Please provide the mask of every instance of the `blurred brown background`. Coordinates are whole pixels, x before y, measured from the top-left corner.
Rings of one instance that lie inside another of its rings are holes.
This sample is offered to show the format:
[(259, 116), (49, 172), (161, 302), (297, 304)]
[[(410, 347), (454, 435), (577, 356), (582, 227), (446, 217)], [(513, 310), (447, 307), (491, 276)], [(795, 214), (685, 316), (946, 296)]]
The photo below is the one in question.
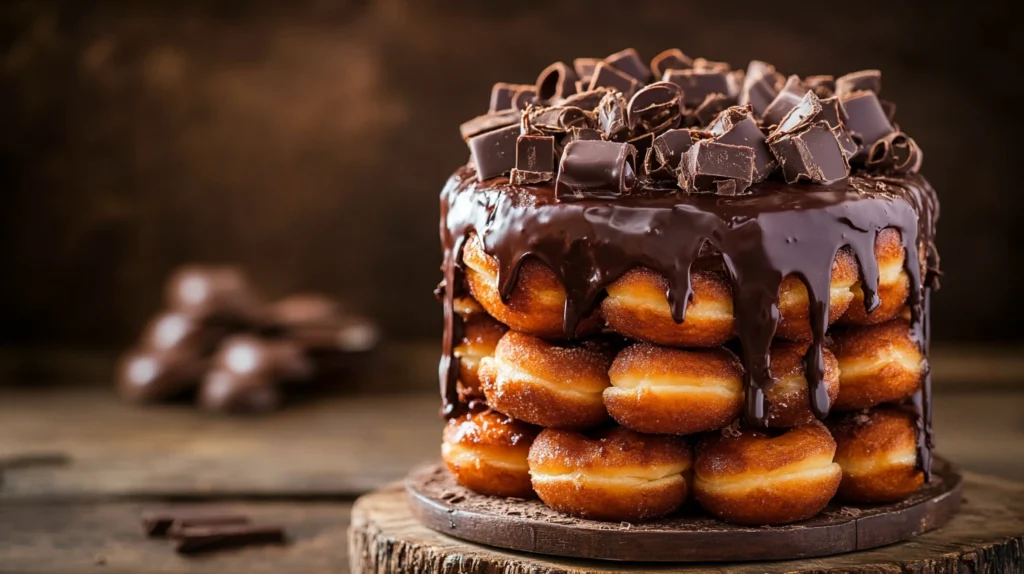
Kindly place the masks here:
[(0, 11), (0, 344), (19, 346), (125, 346), (160, 303), (162, 281), (173, 267), (185, 261), (240, 262), (272, 296), (311, 288), (337, 294), (372, 316), (395, 338), (440, 337), (440, 313), (430, 294), (438, 279), (437, 194), (446, 177), (468, 155), (457, 133), (458, 123), (484, 110), (493, 81), (529, 82), (552, 60), (602, 55), (633, 45), (647, 58), (668, 46), (742, 67), (751, 58), (767, 59), (788, 74), (842, 73), (872, 66), (884, 70), (884, 97), (898, 103), (897, 121), (925, 150), (925, 172), (941, 194), (940, 248), (947, 278), (936, 303), (935, 338), (941, 341), (1020, 340), (1024, 310), (1010, 277), (1020, 274), (1024, 200), (1012, 175), (1016, 165), (1022, 27), (1000, 4), (915, 2), (857, 3), (795, 2), (449, 1), (431, 0), (295, 1), (5, 1)]

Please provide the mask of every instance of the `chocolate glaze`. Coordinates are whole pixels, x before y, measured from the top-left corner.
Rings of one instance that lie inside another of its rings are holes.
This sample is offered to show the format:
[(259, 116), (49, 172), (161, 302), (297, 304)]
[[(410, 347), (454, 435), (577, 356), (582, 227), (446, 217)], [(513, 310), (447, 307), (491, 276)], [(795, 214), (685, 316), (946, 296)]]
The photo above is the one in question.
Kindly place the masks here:
[[(873, 252), (877, 232), (890, 226), (900, 230), (906, 254), (905, 267), (912, 283), (909, 302), (913, 335), (926, 353), (928, 340), (927, 301), (938, 270), (933, 240), (938, 204), (933, 190), (923, 178), (915, 174), (900, 178), (856, 175), (831, 185), (792, 184), (771, 180), (755, 184), (747, 195), (735, 196), (681, 193), (646, 187), (621, 196), (597, 195), (570, 202), (558, 201), (553, 186), (510, 187), (504, 177), (479, 183), (470, 165), (455, 172), (441, 193), (441, 238), (444, 251), (444, 279), (439, 291), (444, 307), (445, 325), (443, 354), (439, 371), (445, 416), (459, 412), (455, 381), (459, 369), (452, 351), (461, 336), (461, 321), (454, 312), (454, 298), (464, 290), (460, 267), (460, 251), (467, 235), (474, 232), (482, 238), (484, 249), (498, 260), (498, 290), (505, 300), (511, 295), (521, 264), (531, 256), (550, 267), (565, 287), (564, 333), (570, 339), (580, 319), (588, 314), (603, 295), (607, 285), (635, 266), (644, 266), (664, 274), (669, 284), (667, 295), (675, 321), (682, 323), (691, 294), (690, 269), (696, 259), (718, 253), (732, 284), (737, 335), (746, 372), (746, 424), (757, 427), (766, 426), (765, 391), (771, 385), (769, 349), (779, 320), (778, 295), (782, 279), (791, 273), (803, 281), (808, 290), (813, 341), (805, 358), (812, 410), (822, 419), (831, 407), (824, 385), (822, 351), (827, 327), (832, 263), (839, 249), (850, 249), (859, 261), (866, 308), (877, 307), (878, 266)], [(926, 472), (930, 470), (930, 379), (926, 377), (922, 390), (913, 400), (919, 412), (919, 463)]]

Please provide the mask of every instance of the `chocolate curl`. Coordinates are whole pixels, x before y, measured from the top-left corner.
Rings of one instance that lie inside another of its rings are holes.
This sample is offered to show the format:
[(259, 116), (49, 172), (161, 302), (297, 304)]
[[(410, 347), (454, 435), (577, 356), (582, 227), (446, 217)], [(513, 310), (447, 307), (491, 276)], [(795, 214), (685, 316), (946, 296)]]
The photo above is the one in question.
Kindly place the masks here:
[(859, 150), (853, 159), (857, 162), (866, 160), (867, 154), (873, 144), (884, 137), (896, 131), (887, 117), (876, 94), (870, 91), (858, 91), (840, 98), (847, 115), (847, 126), (859, 146)]
[(655, 179), (664, 180), (676, 180), (678, 176), (678, 171), (681, 158), (693, 144), (693, 136), (691, 131), (687, 129), (671, 129), (654, 138), (652, 145), (645, 157), (644, 168), (647, 175)]
[(573, 127), (591, 127), (591, 117), (584, 109), (568, 106), (538, 107), (532, 106), (522, 115), (521, 134), (542, 135), (563, 134)]
[(755, 163), (754, 152), (750, 147), (725, 144), (709, 139), (695, 142), (682, 157), (678, 185), (689, 192), (707, 192), (734, 195), (740, 193), (749, 187), (753, 181)]
[(573, 67), (580, 81), (589, 84), (589, 81), (592, 76), (597, 65), (602, 60), (598, 58), (576, 58), (573, 62)]
[(511, 125), (520, 123), (521, 111), (514, 109), (503, 110), (503, 111), (485, 114), (474, 118), (465, 122), (460, 125), (460, 133), (463, 139), (467, 141), (478, 135)]
[(721, 113), (709, 130), (717, 142), (725, 144), (742, 146), (750, 148), (754, 154), (754, 167), (753, 182), (765, 181), (778, 165), (768, 145), (764, 135), (753, 116), (750, 106), (734, 106)]
[(715, 68), (697, 68), (695, 63), (695, 68), (684, 70), (667, 70), (662, 79), (681, 87), (684, 104), (688, 107), (693, 108), (701, 104), (708, 95), (715, 93), (727, 94), (729, 90), (728, 70), (723, 71)]
[(642, 85), (651, 79), (650, 70), (634, 48), (627, 48), (606, 57), (603, 62), (613, 67), (617, 70), (635, 79)]
[(764, 124), (769, 126), (779, 124), (783, 119), (793, 108), (797, 106), (808, 90), (803, 84), (799, 77), (795, 75), (791, 75), (787, 80), (785, 85), (772, 102), (768, 105), (763, 114), (763, 120)]
[(621, 141), (628, 138), (629, 132), (627, 105), (626, 101), (620, 93), (612, 91), (604, 96), (598, 106), (597, 126), (605, 135), (605, 139), (613, 141)]
[(915, 141), (903, 132), (895, 132), (878, 140), (871, 147), (866, 164), (869, 169), (874, 169), (896, 173), (918, 173), (923, 160), (923, 154)]
[(562, 199), (578, 198), (589, 192), (604, 191), (622, 195), (629, 192), (636, 183), (636, 148), (628, 143), (580, 140), (572, 142), (566, 147), (562, 156), (555, 188), (557, 198)]
[(667, 71), (672, 70), (676, 70), (689, 69), (693, 67), (693, 60), (687, 56), (680, 50), (676, 48), (671, 48), (660, 53), (653, 58), (650, 64), (651, 70), (655, 78), (662, 78)]
[(630, 100), (627, 107), (627, 122), (630, 129), (635, 133), (659, 133), (678, 126), (681, 120), (683, 112), (683, 107), (680, 88), (674, 84), (667, 82), (655, 82), (638, 91)]
[(878, 70), (862, 70), (839, 77), (835, 82), (835, 95), (842, 97), (852, 94), (859, 91), (870, 91), (878, 95), (881, 90), (881, 72)]
[(489, 113), (493, 113), (510, 109), (515, 109), (514, 100), (516, 94), (525, 89), (533, 93), (533, 86), (527, 85), (510, 84), (502, 82), (494, 83), (491, 91)]
[(782, 76), (777, 72), (773, 66), (762, 61), (754, 60), (749, 63), (738, 98), (739, 105), (750, 105), (757, 117), (761, 117), (777, 95), (783, 82)]
[(769, 146), (781, 165), (787, 183), (795, 183), (802, 179), (807, 179), (815, 183), (830, 184), (849, 176), (850, 167), (846, 155), (835, 134), (825, 121), (818, 121), (798, 131), (784, 133), (780, 135), (773, 134), (768, 140)]
[(588, 90), (594, 90), (600, 88), (611, 88), (620, 92), (626, 97), (631, 97), (640, 85), (639, 81), (627, 74), (602, 61), (597, 66), (591, 78)]
[(578, 79), (575, 71), (562, 62), (556, 62), (544, 69), (538, 77), (535, 86), (537, 101), (543, 103), (560, 100), (576, 92), (575, 83)]
[(515, 185), (533, 184), (553, 180), (555, 167), (554, 162), (554, 137), (548, 136), (520, 135), (517, 141), (516, 156), (516, 167), (511, 171), (510, 184)]
[(522, 129), (518, 123), (475, 136), (469, 139), (468, 145), (470, 149), (472, 161), (476, 167), (478, 181), (482, 181), (508, 173), (515, 167), (515, 157), (516, 141)]

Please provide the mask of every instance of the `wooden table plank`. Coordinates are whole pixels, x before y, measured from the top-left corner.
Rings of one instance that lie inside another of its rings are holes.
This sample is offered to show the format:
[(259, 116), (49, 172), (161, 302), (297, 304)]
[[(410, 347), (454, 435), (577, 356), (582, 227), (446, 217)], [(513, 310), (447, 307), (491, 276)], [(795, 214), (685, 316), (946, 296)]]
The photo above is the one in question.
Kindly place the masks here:
[(164, 573), (214, 574), (233, 573), (342, 573), (347, 571), (346, 531), (349, 523), (351, 504), (347, 502), (314, 502), (298, 503), (240, 502), (225, 504), (217, 503), (215, 508), (237, 511), (250, 517), (255, 522), (284, 525), (289, 540), (286, 546), (249, 547), (214, 552), (193, 556), (182, 556), (175, 553), (169, 540), (144, 538), (140, 526), (140, 512), (154, 504), (122, 502), (57, 504), (5, 502), (0, 508), (0, 573), (36, 574), (121, 573), (129, 574)]

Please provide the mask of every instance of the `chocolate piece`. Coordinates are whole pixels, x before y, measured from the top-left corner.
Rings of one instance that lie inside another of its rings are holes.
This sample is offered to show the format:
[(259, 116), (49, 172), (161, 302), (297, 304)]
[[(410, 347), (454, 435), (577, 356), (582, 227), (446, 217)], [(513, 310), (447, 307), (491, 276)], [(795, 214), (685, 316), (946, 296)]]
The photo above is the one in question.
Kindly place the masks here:
[(818, 100), (821, 106), (821, 110), (817, 119), (827, 122), (831, 128), (845, 128), (847, 120), (846, 112), (838, 97), (833, 96)]
[(521, 112), (515, 109), (510, 109), (498, 112), (485, 114), (472, 119), (460, 125), (460, 133), (463, 139), (467, 141), (476, 136), (510, 125), (517, 125), (520, 120)]
[(884, 111), (885, 115), (891, 124), (894, 120), (896, 109), (896, 103), (883, 99), (879, 99), (879, 102)]
[(818, 121), (798, 131), (786, 133), (768, 140), (771, 149), (781, 165), (787, 183), (795, 183), (801, 179), (808, 179), (816, 183), (831, 184), (848, 176), (850, 168), (847, 158), (838, 140), (826, 122)]
[(588, 111), (594, 111), (598, 106), (602, 98), (607, 94), (609, 90), (603, 89), (588, 90), (584, 89), (566, 98), (561, 104), (562, 106), (575, 107)]
[(573, 62), (573, 69), (581, 82), (588, 83), (594, 72), (597, 65), (602, 59), (597, 58), (576, 58)]
[(817, 121), (823, 112), (823, 107), (820, 100), (812, 91), (808, 91), (798, 103), (790, 110), (786, 114), (781, 120), (772, 132), (772, 137), (776, 137), (805, 128), (815, 121)]
[(216, 325), (208, 325), (190, 313), (178, 311), (166, 311), (153, 318), (144, 329), (139, 342), (142, 348), (154, 350), (160, 350), (179, 349), (190, 353), (197, 357), (205, 356), (212, 352), (226, 333), (226, 329)]
[(550, 65), (541, 72), (536, 82), (536, 98), (538, 102), (543, 103), (560, 100), (575, 93), (575, 83), (578, 79), (576, 73), (563, 62), (557, 62)]
[(737, 101), (742, 90), (745, 79), (745, 70), (733, 70), (727, 74), (728, 91), (727, 94), (735, 103)]
[(536, 90), (535, 86), (527, 85), (522, 85), (515, 93), (512, 98), (512, 106), (515, 110), (524, 111), (536, 100)]
[(696, 58), (693, 62), (693, 68), (698, 70), (719, 72), (724, 73), (731, 71), (731, 65), (726, 62), (713, 61), (703, 58)]
[(241, 268), (229, 266), (186, 265), (176, 270), (168, 281), (166, 289), (167, 304), (170, 309), (184, 312), (198, 320), (208, 323), (224, 323), (232, 326), (259, 327), (265, 323), (267, 310), (266, 301), (252, 286)]
[(649, 176), (658, 179), (678, 179), (677, 173), (682, 155), (694, 144), (690, 129), (671, 129), (657, 136), (654, 140), (651, 148), (645, 156), (645, 170)]
[(869, 169), (876, 169), (898, 173), (916, 173), (920, 168), (923, 158), (921, 151), (914, 140), (902, 132), (894, 132), (876, 141), (870, 149), (866, 164)]
[(693, 60), (687, 56), (680, 50), (676, 48), (671, 48), (660, 53), (653, 58), (650, 65), (651, 70), (656, 78), (662, 78), (668, 70), (676, 70), (689, 69), (693, 67)]
[(730, 107), (736, 101), (726, 95), (718, 93), (708, 95), (705, 99), (688, 117), (687, 124), (695, 126), (707, 126), (713, 122), (720, 112)]
[[(521, 129), (518, 121), (513, 125), (507, 126), (472, 137), (468, 142), (473, 163), (476, 167), (478, 180), (482, 181), (508, 173), (515, 167), (515, 145)], [(516, 112), (517, 121), (523, 114)]]
[(763, 116), (764, 112), (776, 97), (780, 88), (781, 81), (781, 75), (776, 72), (774, 67), (762, 61), (754, 60), (749, 63), (738, 99), (740, 105), (750, 105), (757, 116)]
[(866, 156), (867, 152), (875, 142), (895, 131), (884, 111), (876, 94), (870, 91), (860, 91), (840, 98), (847, 115), (847, 127), (860, 147), (856, 159), (862, 156)]
[(516, 167), (512, 171), (510, 181), (512, 185), (523, 185), (553, 180), (555, 167), (554, 162), (554, 137), (546, 136), (520, 135), (517, 141), (516, 152)]
[[(726, 144), (711, 140), (700, 140), (692, 145), (682, 158), (678, 185), (689, 192), (720, 192), (731, 195), (741, 192), (751, 185), (754, 177), (755, 155), (751, 147)], [(722, 180), (735, 180), (735, 184), (722, 183)]]
[(562, 156), (555, 188), (557, 197), (563, 199), (582, 196), (586, 192), (605, 191), (617, 194), (628, 193), (637, 182), (636, 165), (637, 150), (631, 144), (602, 141), (595, 141), (579, 140), (567, 145)]
[(265, 373), (273, 377), (289, 380), (307, 379), (312, 375), (314, 368), (300, 346), (294, 342), (286, 340), (270, 340), (248, 335), (235, 335), (223, 343), (214, 358), (213, 363), (214, 368), (241, 375), (253, 373)]
[(632, 96), (640, 84), (635, 78), (617, 69), (605, 62), (600, 62), (595, 69), (590, 81), (589, 90), (594, 90), (601, 87), (612, 88), (620, 92), (626, 97)]
[(753, 182), (759, 182), (765, 180), (774, 170), (777, 166), (776, 160), (768, 146), (765, 135), (758, 126), (753, 116), (750, 106), (738, 106), (729, 108), (720, 114), (717, 120), (708, 130), (715, 136), (715, 140), (719, 143), (749, 147), (754, 153), (754, 169)]
[(870, 91), (879, 95), (881, 88), (881, 72), (878, 70), (864, 70), (847, 74), (836, 79), (835, 84), (835, 95), (843, 97), (859, 91)]
[(517, 92), (523, 89), (533, 90), (533, 86), (515, 84), (511, 84), (500, 82), (494, 84), (491, 91), (489, 113), (493, 113), (514, 108), (513, 99)]
[(577, 93), (584, 92), (588, 91), (590, 82), (590, 76), (585, 80), (577, 80), (574, 84)]
[(682, 96), (684, 103), (687, 107), (695, 107), (702, 103), (709, 94), (718, 93), (727, 94), (729, 90), (729, 81), (727, 77), (727, 71), (712, 69), (699, 69), (695, 68), (686, 70), (669, 70), (664, 73), (663, 80), (676, 84), (682, 89)]
[(208, 365), (208, 361), (197, 354), (195, 349), (175, 347), (164, 349), (133, 350), (126, 353), (118, 362), (115, 373), (115, 383), (120, 396), (127, 400), (138, 403), (150, 403), (178, 396), (196, 387)]
[(278, 382), (271, 373), (263, 371), (254, 371), (241, 373), (222, 368), (215, 368), (206, 374), (200, 387), (197, 398), (200, 407), (209, 411), (238, 414), (261, 414), (278, 410), (281, 406), (283, 399)]
[(598, 107), (598, 127), (605, 135), (605, 139), (616, 141), (627, 138), (629, 131), (627, 108), (627, 104), (622, 95), (616, 92), (609, 92), (602, 99)]
[(641, 89), (630, 100), (627, 107), (627, 114), (628, 126), (636, 133), (658, 133), (677, 126), (682, 118), (683, 106), (679, 87), (669, 82), (656, 82)]
[(591, 117), (585, 110), (576, 107), (566, 106), (542, 107), (532, 106), (522, 115), (521, 134), (539, 135), (562, 134), (574, 127), (590, 127)]
[(762, 115), (764, 124), (769, 126), (779, 124), (783, 119), (793, 108), (797, 106), (808, 91), (798, 76), (792, 74), (787, 80), (785, 85), (772, 102), (767, 107)]
[(565, 147), (571, 142), (581, 140), (596, 141), (600, 141), (604, 139), (603, 133), (599, 130), (591, 128), (571, 128), (562, 138), (556, 151), (556, 155), (560, 156)]
[(647, 82), (651, 79), (650, 70), (646, 64), (640, 57), (636, 50), (632, 48), (627, 48), (606, 57), (603, 62), (613, 67), (617, 70), (635, 79), (642, 84)]
[(834, 127), (832, 130), (840, 144), (847, 159), (850, 160), (858, 153), (860, 147), (856, 141), (852, 137), (850, 132), (843, 128), (838, 128)]
[(284, 530), (279, 526), (255, 525), (222, 525), (220, 526), (197, 526), (180, 529), (177, 533), (175, 549), (178, 553), (189, 554), (250, 545), (283, 544), (285, 540)]
[(821, 99), (829, 98), (835, 95), (836, 83), (832, 75), (815, 75), (803, 78), (804, 84), (808, 89), (812, 91)]
[(213, 510), (204, 508), (197, 509), (189, 508), (174, 508), (170, 509), (148, 510), (143, 512), (141, 517), (143, 530), (148, 537), (158, 537), (166, 535), (172, 535), (177, 530), (182, 528), (200, 526), (233, 525), (245, 524), (249, 522), (248, 517), (240, 514)]

